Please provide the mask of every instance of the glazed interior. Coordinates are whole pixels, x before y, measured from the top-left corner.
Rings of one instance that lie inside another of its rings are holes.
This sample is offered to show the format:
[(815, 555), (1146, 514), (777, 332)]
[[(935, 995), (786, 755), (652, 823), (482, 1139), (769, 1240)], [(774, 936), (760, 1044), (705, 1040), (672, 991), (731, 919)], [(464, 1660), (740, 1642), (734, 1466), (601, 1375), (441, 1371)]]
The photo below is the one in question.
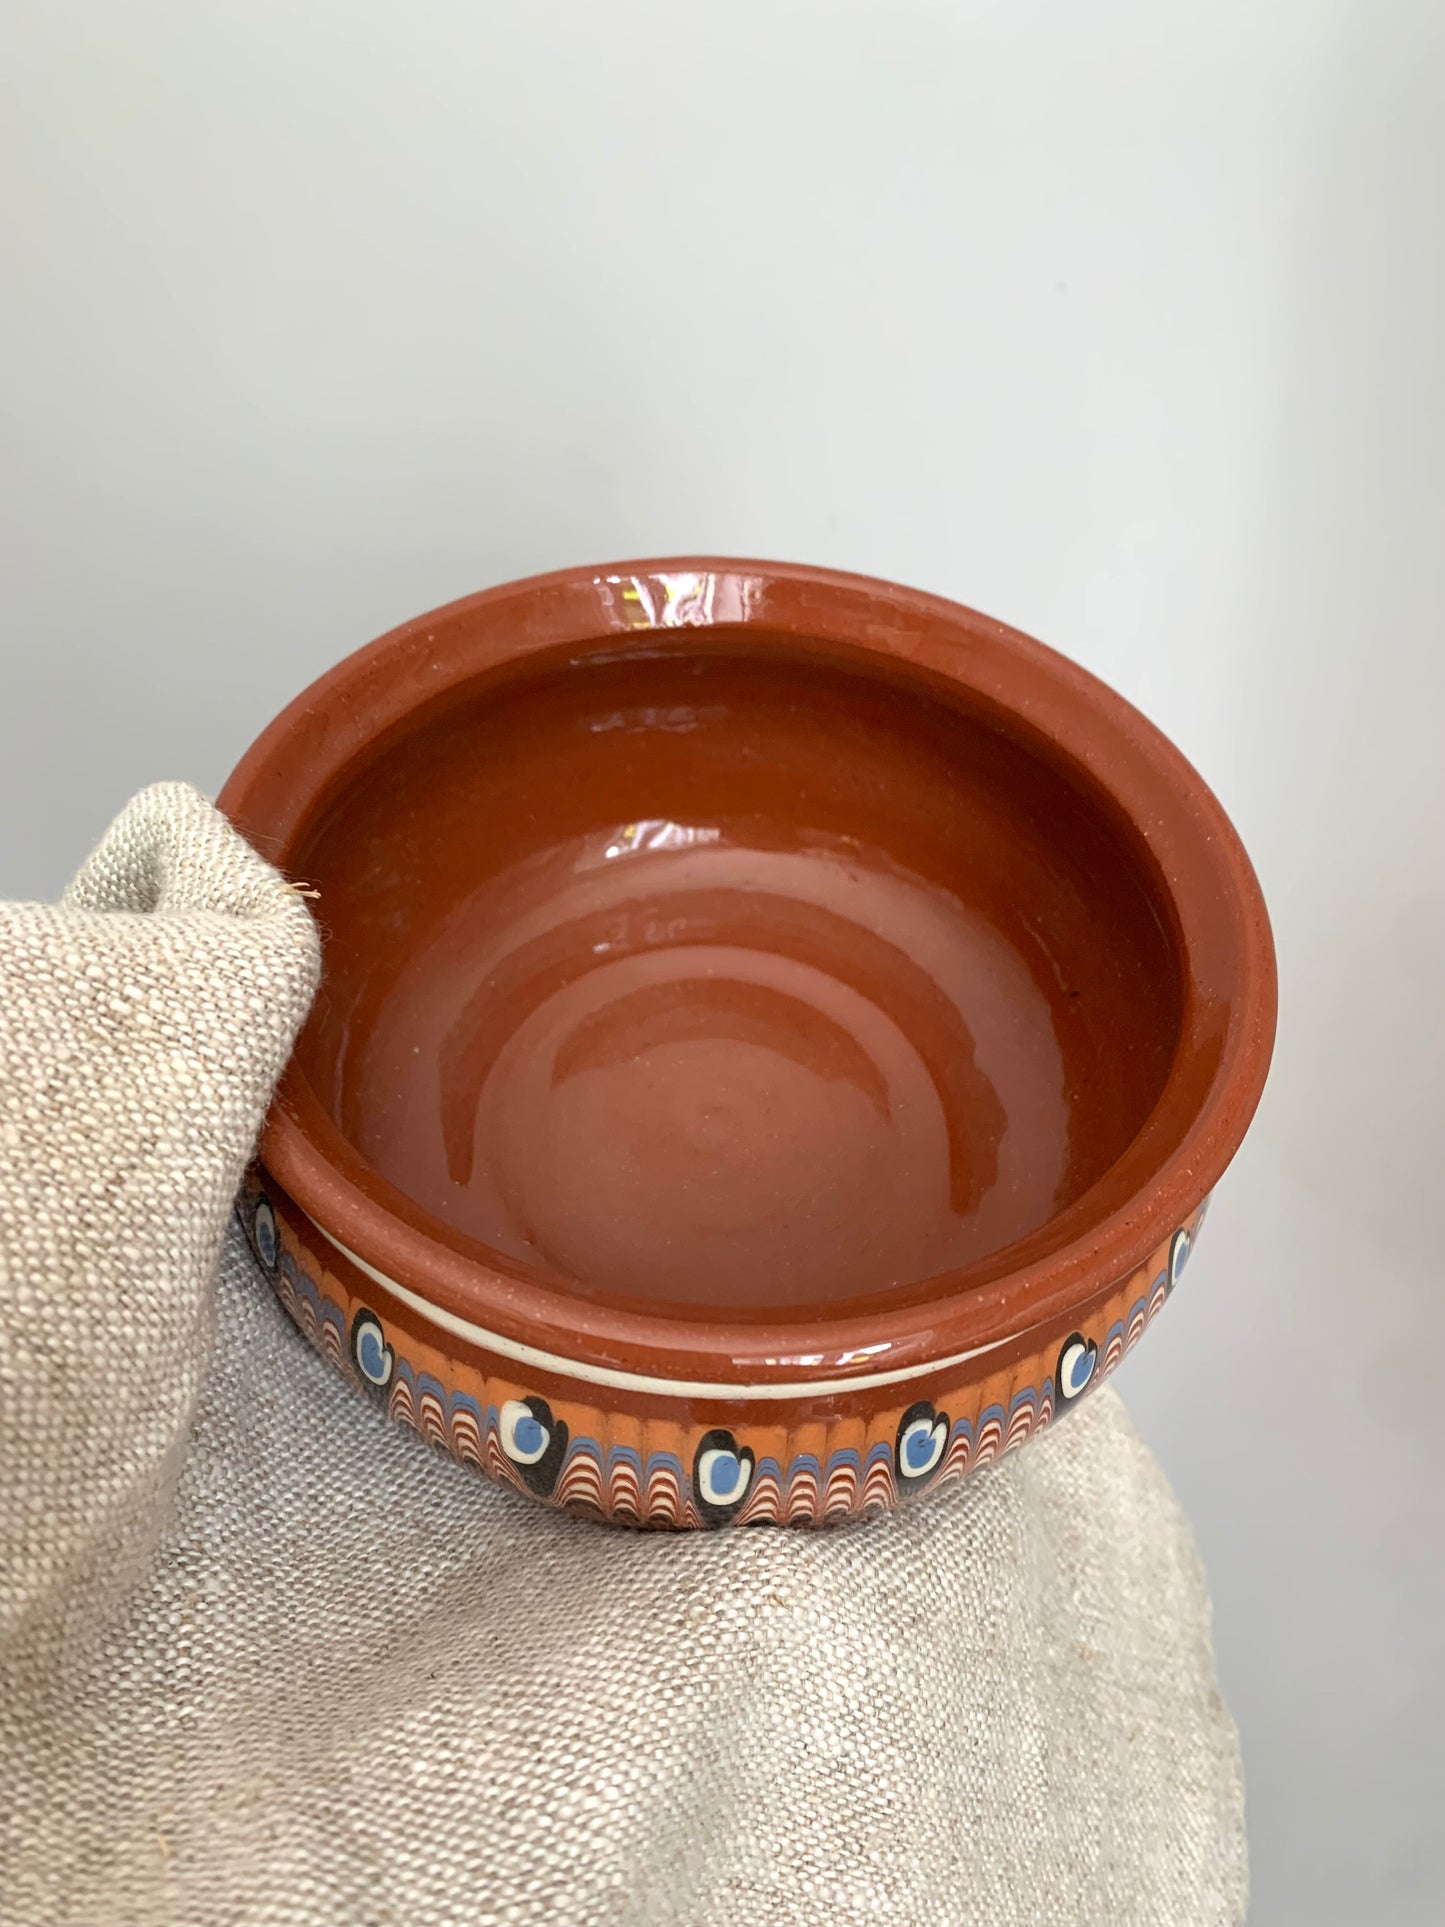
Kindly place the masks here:
[(449, 1242), (504, 1272), (537, 1273), (573, 1297), (645, 1310), (768, 1314), (886, 1304), (960, 1268), (981, 1288), (1098, 1186), (1154, 1114), (1181, 1046), (1188, 997), (1169, 895), (1142, 839), (1080, 759), (1051, 748), (960, 683), (846, 650), (827, 657), (784, 636), (719, 627), (587, 652), (553, 651), (498, 665), (418, 707), (349, 763), (289, 841), (287, 869), (315, 885), (326, 944), (324, 985), (295, 1066), (351, 1149)]

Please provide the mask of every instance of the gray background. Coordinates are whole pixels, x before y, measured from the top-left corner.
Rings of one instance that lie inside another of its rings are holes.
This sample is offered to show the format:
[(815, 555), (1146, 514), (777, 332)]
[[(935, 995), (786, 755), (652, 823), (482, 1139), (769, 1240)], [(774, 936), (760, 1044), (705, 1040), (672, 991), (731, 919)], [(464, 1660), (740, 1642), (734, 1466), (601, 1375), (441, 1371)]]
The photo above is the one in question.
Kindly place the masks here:
[(258, 727), (322, 667), (405, 616), (490, 582), (569, 562), (698, 549), (814, 560), (893, 576), (976, 603), (1052, 641), (1115, 683), (1172, 734), (1217, 788), (1253, 851), (1277, 922), (1283, 1001), (1275, 1076), (1183, 1293), (1122, 1377), (1128, 1399), (1194, 1518), (1214, 1585), (1222, 1682), (1243, 1729), (1259, 1922), (1437, 1921), (1441, 1706), (1441, 1183), (1445, 957), (1445, 461), (1445, 10), (1379, 0), (933, 4), (555, 4), (53, 0), (0, 18), (0, 530), (0, 894), (50, 896), (134, 787), (180, 775), (213, 792)]

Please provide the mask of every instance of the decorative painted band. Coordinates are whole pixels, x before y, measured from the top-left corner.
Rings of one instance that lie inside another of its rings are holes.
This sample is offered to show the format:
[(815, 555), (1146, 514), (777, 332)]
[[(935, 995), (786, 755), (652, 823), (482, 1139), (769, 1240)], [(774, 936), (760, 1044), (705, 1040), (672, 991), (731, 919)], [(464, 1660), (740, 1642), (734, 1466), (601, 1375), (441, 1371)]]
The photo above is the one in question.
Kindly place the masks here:
[(997, 1347), (934, 1367), (906, 1404), (891, 1385), (789, 1388), (792, 1419), (752, 1402), (736, 1411), (707, 1409), (708, 1400), (662, 1401), (655, 1413), (637, 1410), (636, 1387), (607, 1402), (606, 1391), (557, 1369), (519, 1374), (518, 1362), (467, 1343), (440, 1350), (426, 1322), (291, 1204), (260, 1170), (252, 1170), (236, 1207), (247, 1239), (290, 1316), (313, 1346), (397, 1419), (461, 1461), (548, 1504), (619, 1523), (667, 1528), (765, 1523), (819, 1523), (882, 1509), (1010, 1451), (1047, 1425), (1112, 1371), (1170, 1295), (1189, 1258), (1208, 1200), (1139, 1271), (1097, 1301), (1075, 1330), (1043, 1331), (1001, 1355)]

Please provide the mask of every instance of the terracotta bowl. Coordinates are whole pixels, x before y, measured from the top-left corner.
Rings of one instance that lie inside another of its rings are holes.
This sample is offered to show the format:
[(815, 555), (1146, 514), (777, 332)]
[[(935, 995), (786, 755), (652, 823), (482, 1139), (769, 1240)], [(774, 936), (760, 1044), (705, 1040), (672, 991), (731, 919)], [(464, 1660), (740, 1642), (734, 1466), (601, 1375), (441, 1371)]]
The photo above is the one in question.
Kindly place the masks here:
[(888, 584), (793, 566), (693, 559), (574, 570), (492, 590), (409, 623), (340, 664), (272, 723), (229, 780), (221, 804), (262, 853), (318, 892), (325, 982), (279, 1093), (240, 1209), (254, 1249), (302, 1331), (391, 1414), (477, 1467), (551, 1504), (618, 1521), (667, 1526), (822, 1520), (883, 1507), (1019, 1445), (1104, 1379), (1169, 1297), (1187, 1264), (1208, 1197), (1254, 1113), (1271, 1050), (1276, 988), (1267, 917), (1251, 867), (1218, 802), (1171, 744), (1120, 698), (1052, 651), (966, 608)]

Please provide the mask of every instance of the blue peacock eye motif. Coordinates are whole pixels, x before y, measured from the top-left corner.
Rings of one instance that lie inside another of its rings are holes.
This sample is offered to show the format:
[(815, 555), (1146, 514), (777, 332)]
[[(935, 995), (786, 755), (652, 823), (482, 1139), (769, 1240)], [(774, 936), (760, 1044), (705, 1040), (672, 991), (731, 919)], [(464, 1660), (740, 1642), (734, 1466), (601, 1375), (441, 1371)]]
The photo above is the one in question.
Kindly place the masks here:
[(540, 1497), (549, 1497), (554, 1489), (566, 1454), (569, 1432), (566, 1422), (555, 1418), (547, 1401), (540, 1396), (504, 1402), (498, 1417), (499, 1435), (502, 1451), (530, 1490)]
[(936, 1410), (929, 1401), (919, 1401), (907, 1409), (900, 1419), (895, 1442), (895, 1466), (898, 1477), (906, 1489), (918, 1489), (935, 1474), (942, 1462), (950, 1434), (950, 1422), (947, 1414)]
[(351, 1330), (351, 1347), (353, 1362), (363, 1381), (370, 1390), (379, 1394), (384, 1392), (392, 1377), (395, 1361), (393, 1349), (387, 1344), (383, 1329), (375, 1314), (364, 1308), (355, 1313)]
[(1192, 1249), (1192, 1242), (1189, 1232), (1181, 1227), (1174, 1234), (1170, 1247), (1168, 1266), (1168, 1288), (1171, 1293), (1177, 1284), (1189, 1260)]
[(732, 1519), (743, 1504), (750, 1487), (755, 1467), (755, 1455), (750, 1448), (740, 1445), (731, 1431), (717, 1427), (704, 1434), (696, 1449), (693, 1470), (693, 1488), (699, 1511), (707, 1525), (721, 1525)]
[(280, 1246), (275, 1215), (270, 1202), (263, 1196), (257, 1199), (251, 1225), (251, 1241), (256, 1254), (265, 1268), (274, 1273), (279, 1257)]
[(1076, 1331), (1065, 1340), (1059, 1355), (1055, 1376), (1056, 1405), (1061, 1409), (1072, 1403), (1085, 1391), (1093, 1377), (1097, 1361), (1097, 1345)]

